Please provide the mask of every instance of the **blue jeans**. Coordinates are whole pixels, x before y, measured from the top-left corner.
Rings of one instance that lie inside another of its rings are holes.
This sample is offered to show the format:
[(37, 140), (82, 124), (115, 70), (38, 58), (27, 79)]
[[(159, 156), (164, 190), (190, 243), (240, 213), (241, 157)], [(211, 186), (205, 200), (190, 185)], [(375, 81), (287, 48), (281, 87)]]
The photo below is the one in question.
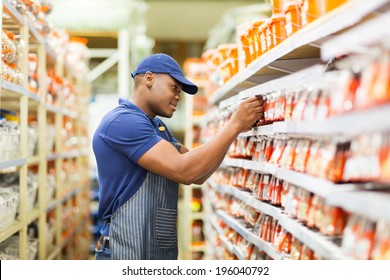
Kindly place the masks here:
[(96, 260), (111, 260), (111, 258), (110, 249), (104, 248), (102, 249), (95, 249), (95, 256)]
[(105, 242), (102, 243), (104, 244), (100, 244), (100, 242), (98, 242), (97, 247), (95, 249), (95, 256), (96, 260), (111, 260), (111, 257), (110, 248), (106, 248), (105, 246)]

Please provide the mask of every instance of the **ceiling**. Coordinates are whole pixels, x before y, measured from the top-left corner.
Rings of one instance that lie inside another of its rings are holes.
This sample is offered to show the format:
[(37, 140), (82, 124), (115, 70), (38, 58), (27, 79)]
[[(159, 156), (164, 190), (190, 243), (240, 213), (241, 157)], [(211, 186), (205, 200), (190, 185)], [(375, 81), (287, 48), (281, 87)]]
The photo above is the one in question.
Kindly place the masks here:
[[(268, 0), (248, 0), (244, 1), (234, 0), (183, 0), (179, 1), (159, 0), (78, 0), (52, 0), (53, 10), (48, 20), (56, 27), (66, 28), (73, 35), (91, 37), (89, 47), (115, 47), (117, 30), (125, 25), (135, 29), (156, 41), (171, 41), (204, 42), (208, 39), (212, 30), (223, 17), (227, 13), (238, 7), (257, 4)], [(219, 28), (220, 32), (224, 32), (223, 28)]]

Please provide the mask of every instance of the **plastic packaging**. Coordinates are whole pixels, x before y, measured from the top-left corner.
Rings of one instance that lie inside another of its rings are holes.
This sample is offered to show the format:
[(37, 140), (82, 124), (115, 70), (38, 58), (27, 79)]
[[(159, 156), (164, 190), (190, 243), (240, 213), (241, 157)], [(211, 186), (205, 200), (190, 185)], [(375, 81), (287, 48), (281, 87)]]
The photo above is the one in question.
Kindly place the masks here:
[(297, 31), (302, 28), (301, 7), (299, 1), (287, 1), (284, 6), (283, 8), (283, 12), (285, 15), (286, 19), (286, 23), (285, 27), (287, 36), (290, 36)]
[(279, 44), (287, 38), (287, 35), (285, 27), (286, 23), (286, 18), (284, 14), (273, 14), (271, 18), (271, 22), (270, 29), (271, 27), (272, 36), (273, 46), (275, 46)]

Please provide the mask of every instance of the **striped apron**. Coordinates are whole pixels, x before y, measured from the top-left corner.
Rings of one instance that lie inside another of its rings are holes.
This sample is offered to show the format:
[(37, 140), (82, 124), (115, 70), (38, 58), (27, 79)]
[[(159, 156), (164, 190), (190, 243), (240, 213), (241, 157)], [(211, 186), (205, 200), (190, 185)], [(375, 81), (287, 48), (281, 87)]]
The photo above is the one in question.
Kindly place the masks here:
[(177, 233), (177, 229), (176, 225), (177, 219), (178, 184), (156, 174), (148, 172), (145, 181), (135, 195), (134, 195), (111, 216), (110, 223), (110, 243), (111, 259), (136, 260), (176, 260), (178, 256)]

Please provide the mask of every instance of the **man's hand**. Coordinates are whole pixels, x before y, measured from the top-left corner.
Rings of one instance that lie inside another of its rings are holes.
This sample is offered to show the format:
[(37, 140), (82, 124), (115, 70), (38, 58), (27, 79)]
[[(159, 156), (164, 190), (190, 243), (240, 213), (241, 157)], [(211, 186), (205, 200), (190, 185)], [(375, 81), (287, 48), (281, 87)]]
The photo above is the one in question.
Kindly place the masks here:
[(237, 127), (239, 133), (248, 131), (256, 126), (257, 122), (263, 118), (263, 99), (261, 95), (259, 96), (253, 96), (246, 99), (241, 102), (231, 118), (230, 123), (233, 127)]

